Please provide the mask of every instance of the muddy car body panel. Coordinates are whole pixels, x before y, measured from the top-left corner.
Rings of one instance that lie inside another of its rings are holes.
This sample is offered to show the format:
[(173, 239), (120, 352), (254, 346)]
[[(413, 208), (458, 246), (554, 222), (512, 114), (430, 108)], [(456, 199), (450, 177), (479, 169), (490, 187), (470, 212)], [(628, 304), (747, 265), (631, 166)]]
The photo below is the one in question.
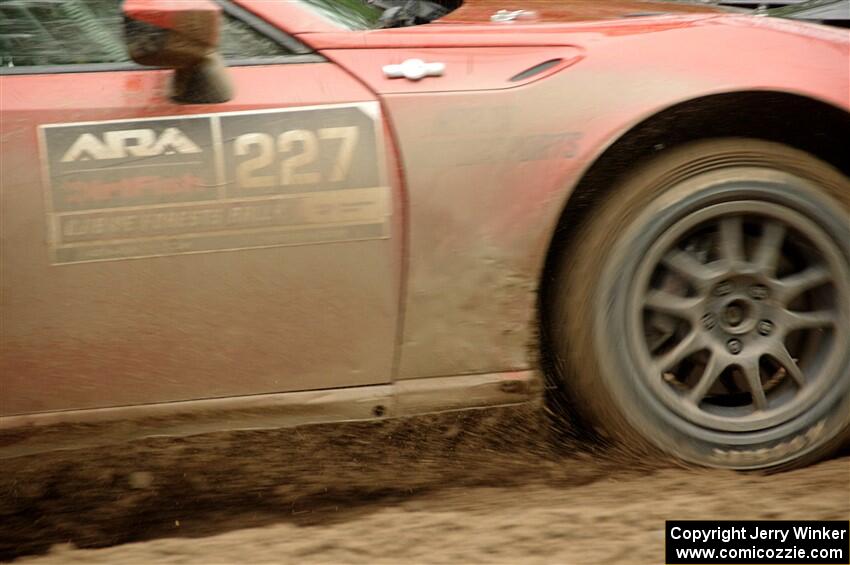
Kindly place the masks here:
[[(231, 103), (211, 105), (176, 105), (165, 97), (170, 71), (158, 70), (3, 76), (3, 162), (3, 197), (3, 415), (129, 405), (391, 382), (402, 260), (399, 205), (401, 188), (383, 114), (373, 94), (340, 68), (326, 62), (295, 62), (272, 66), (242, 66), (229, 69), (240, 90)], [(288, 130), (308, 139), (321, 166), (303, 179), (295, 162), (290, 173), (273, 143)], [(266, 186), (285, 173), (294, 189), (277, 190)], [(345, 180), (332, 180), (338, 159), (348, 160)], [(299, 85), (297, 89), (268, 90), (267, 81)], [(353, 136), (357, 136), (355, 153), (343, 155)], [(261, 175), (251, 160), (268, 159)], [(190, 145), (182, 153), (177, 135)]]
[[(469, 41), (469, 32), (457, 25), (444, 32), (440, 47), (409, 48), (411, 34), (388, 33), (360, 48), (339, 47), (337, 34), (309, 36), (324, 55), (359, 74), (383, 98), (398, 136), (410, 203), (410, 262), (399, 379), (537, 367), (537, 291), (552, 238), (572, 190), (605, 149), (644, 120), (680, 104), (719, 94), (759, 91), (793, 93), (847, 109), (846, 91), (850, 70), (841, 67), (848, 47), (846, 33), (789, 22), (725, 16), (692, 18), (662, 18), (661, 22), (562, 24), (547, 32), (550, 46), (541, 48), (536, 26), (517, 24), (510, 34), (491, 34), (492, 26), (476, 26), (475, 47), (458, 48), (454, 41)], [(379, 69), (410, 58), (445, 62), (447, 78), (419, 84), (385, 79)], [(510, 80), (517, 74), (554, 58), (567, 63), (553, 74), (524, 83)], [(759, 50), (740, 49), (749, 39), (759, 45)], [(515, 61), (503, 51), (527, 55)], [(432, 25), (415, 30), (430, 35)]]
[[(646, 2), (616, 2), (601, 13), (587, 2), (528, 2), (518, 7), (538, 13), (532, 20), (490, 21), (502, 3), (477, 0), (428, 25), (396, 29), (345, 29), (302, 3), (242, 0), (224, 4), (231, 16), (290, 50), (274, 60), (233, 60), (227, 70), (236, 88), (233, 100), (218, 104), (176, 104), (167, 97), (171, 71), (132, 66), (3, 69), (2, 85), (2, 337), (0, 427), (10, 432), (71, 422), (90, 427), (130, 416), (150, 422), (137, 433), (198, 433), (214, 428), (263, 427), (339, 419), (359, 419), (528, 401), (540, 398), (539, 290), (552, 240), (577, 186), (600, 156), (637, 125), (677, 105), (729, 93), (776, 92), (848, 111), (847, 35), (837, 31), (786, 21), (724, 14), (710, 8)], [(385, 67), (413, 59), (444, 64), (442, 75), (414, 80), (388, 77)], [(180, 413), (233, 414), (196, 427), (178, 425)]]

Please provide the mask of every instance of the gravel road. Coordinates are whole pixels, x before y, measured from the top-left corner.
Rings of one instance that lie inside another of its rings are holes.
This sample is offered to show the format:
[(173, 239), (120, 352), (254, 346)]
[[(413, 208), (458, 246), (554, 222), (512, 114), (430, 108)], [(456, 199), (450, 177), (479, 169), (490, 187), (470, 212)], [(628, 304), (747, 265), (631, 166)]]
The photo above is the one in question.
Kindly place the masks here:
[(688, 469), (661, 462), (650, 464), (571, 439), (561, 440), (555, 448), (528, 413), (492, 416), (472, 413), (412, 422), (387, 422), (312, 429), (308, 432), (245, 432), (213, 438), (190, 438), (179, 442), (155, 440), (117, 450), (66, 454), (66, 466), (44, 457), (15, 461), (5, 470), (0, 511), (0, 556), (26, 564), (119, 563), (614, 563), (662, 563), (664, 519), (850, 519), (850, 456), (846, 454), (807, 469), (770, 475)]

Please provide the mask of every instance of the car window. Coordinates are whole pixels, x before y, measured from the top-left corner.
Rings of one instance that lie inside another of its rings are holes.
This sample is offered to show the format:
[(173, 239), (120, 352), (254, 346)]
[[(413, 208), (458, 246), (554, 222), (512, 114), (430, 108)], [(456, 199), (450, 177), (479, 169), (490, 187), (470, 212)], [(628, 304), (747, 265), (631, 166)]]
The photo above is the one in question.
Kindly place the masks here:
[[(5, 67), (65, 65), (130, 62), (123, 39), (123, 17), (121, 11), (121, 0), (0, 0), (0, 66)], [(293, 52), (235, 17), (224, 13), (220, 50), (226, 59), (247, 59), (284, 56)]]
[(340, 26), (354, 30), (372, 29), (376, 27), (383, 12), (379, 7), (368, 3), (364, 0), (300, 0), (301, 4), (318, 13), (325, 18)]

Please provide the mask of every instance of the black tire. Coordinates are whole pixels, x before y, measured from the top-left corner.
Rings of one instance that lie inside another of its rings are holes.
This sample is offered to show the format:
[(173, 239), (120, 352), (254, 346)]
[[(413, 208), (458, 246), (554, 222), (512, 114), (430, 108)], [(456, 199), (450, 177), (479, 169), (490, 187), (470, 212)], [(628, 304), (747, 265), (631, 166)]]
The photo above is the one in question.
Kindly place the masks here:
[(668, 150), (629, 173), (589, 215), (560, 257), (555, 257), (554, 286), (549, 290), (547, 325), (558, 373), (584, 420), (628, 451), (645, 454), (662, 452), (699, 465), (736, 469), (786, 468), (815, 461), (847, 440), (850, 429), (850, 181), (831, 166), (806, 153), (773, 142), (730, 138), (694, 142)]

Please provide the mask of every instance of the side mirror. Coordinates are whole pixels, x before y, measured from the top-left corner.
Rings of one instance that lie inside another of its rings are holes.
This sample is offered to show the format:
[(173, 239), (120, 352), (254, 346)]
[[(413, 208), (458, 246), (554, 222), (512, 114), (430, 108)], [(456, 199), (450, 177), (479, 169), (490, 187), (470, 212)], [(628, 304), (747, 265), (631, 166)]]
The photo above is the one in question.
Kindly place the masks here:
[(130, 57), (141, 65), (175, 68), (171, 97), (176, 101), (190, 104), (219, 103), (232, 99), (233, 87), (222, 58), (218, 51), (221, 22), (221, 8), (210, 0), (125, 0), (123, 6), (125, 39)]

